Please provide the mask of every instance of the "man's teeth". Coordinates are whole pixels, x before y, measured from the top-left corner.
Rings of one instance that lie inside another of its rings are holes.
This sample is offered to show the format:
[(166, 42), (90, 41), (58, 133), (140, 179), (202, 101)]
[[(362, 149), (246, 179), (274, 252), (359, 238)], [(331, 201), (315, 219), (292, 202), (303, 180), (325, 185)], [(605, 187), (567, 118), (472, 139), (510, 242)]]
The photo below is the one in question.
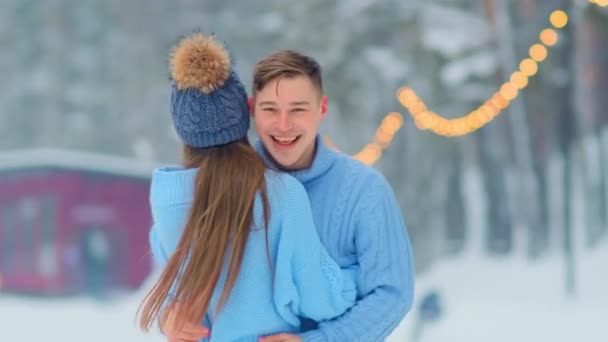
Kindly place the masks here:
[(284, 143), (290, 143), (296, 140), (296, 138), (284, 138), (272, 137), (279, 142)]

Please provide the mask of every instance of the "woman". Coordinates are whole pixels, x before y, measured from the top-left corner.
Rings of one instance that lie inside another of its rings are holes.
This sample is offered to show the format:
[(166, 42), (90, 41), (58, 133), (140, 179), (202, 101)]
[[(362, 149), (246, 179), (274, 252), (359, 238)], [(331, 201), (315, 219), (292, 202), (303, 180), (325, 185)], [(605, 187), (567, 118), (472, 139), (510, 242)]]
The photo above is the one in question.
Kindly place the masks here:
[(302, 185), (288, 175), (268, 170), (248, 142), (249, 114), (246, 92), (234, 70), (228, 54), (224, 47), (214, 39), (198, 33), (180, 40), (170, 59), (172, 83), (171, 110), (174, 126), (183, 144), (184, 158), (183, 167), (157, 169), (153, 174), (150, 197), (155, 227), (151, 235), (151, 245), (156, 258), (169, 258), (158, 281), (145, 298), (140, 309), (140, 325), (148, 330), (161, 312), (170, 312), (171, 322), (182, 325), (188, 322), (199, 322), (212, 330), (208, 341), (256, 341), (259, 336), (280, 332), (298, 332), (301, 316), (317, 321), (326, 320), (340, 315), (354, 303), (356, 292), (352, 273), (340, 269), (322, 246), (314, 226), (308, 197)]

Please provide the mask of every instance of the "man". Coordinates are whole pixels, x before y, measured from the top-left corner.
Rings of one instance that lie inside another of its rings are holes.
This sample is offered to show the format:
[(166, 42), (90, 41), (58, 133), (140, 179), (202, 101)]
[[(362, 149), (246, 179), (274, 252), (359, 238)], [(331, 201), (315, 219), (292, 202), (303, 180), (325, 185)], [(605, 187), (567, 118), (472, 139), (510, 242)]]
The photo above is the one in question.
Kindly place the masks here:
[[(287, 172), (302, 182), (310, 198), (315, 223), (321, 240), (334, 260), (343, 268), (357, 268), (359, 272), (357, 279), (357, 303), (340, 317), (324, 322), (305, 322), (303, 331), (299, 335), (281, 334), (259, 338), (261, 342), (322, 341), (383, 341), (411, 308), (414, 288), (414, 272), (412, 251), (400, 210), (391, 187), (380, 173), (345, 155), (329, 150), (323, 143), (318, 134), (319, 125), (326, 116), (327, 98), (323, 93), (320, 65), (313, 59), (293, 51), (284, 50), (271, 54), (256, 64), (253, 80), (252, 114), (256, 131), (260, 141), (257, 148), (269, 167)], [(206, 336), (207, 328), (187, 324), (181, 331), (173, 331), (169, 324), (163, 324), (163, 330), (171, 341), (189, 341)]]

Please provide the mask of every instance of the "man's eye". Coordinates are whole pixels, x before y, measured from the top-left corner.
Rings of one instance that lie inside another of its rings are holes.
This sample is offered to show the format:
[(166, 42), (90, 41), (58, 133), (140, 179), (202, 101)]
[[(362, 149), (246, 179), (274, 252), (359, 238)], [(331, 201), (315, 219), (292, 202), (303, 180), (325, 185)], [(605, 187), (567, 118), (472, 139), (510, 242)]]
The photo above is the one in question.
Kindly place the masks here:
[(265, 111), (274, 112), (277, 110), (274, 108), (263, 108), (262, 110)]

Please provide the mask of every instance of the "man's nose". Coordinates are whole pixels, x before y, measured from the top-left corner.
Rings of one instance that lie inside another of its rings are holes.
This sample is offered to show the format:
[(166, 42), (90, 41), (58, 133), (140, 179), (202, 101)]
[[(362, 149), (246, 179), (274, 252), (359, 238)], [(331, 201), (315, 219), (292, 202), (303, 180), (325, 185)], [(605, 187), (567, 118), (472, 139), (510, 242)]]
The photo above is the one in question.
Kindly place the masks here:
[(292, 123), (290, 118), (288, 114), (284, 113), (281, 113), (278, 118), (277, 127), (279, 130), (283, 131), (287, 131), (291, 129), (292, 127)]

